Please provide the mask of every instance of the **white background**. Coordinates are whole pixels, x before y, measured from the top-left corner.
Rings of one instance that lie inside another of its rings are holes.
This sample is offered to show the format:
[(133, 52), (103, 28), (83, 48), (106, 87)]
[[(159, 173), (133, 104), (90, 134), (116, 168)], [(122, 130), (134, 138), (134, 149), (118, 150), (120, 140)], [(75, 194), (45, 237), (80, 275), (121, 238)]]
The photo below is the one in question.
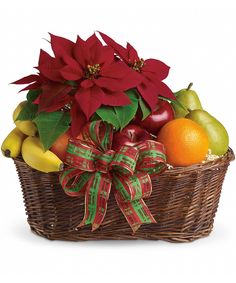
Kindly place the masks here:
[[(77, 34), (86, 39), (94, 30), (101, 30), (123, 44), (129, 41), (138, 49), (141, 57), (146, 58), (154, 57), (162, 60), (172, 67), (167, 81), (173, 92), (187, 86), (190, 81), (194, 81), (194, 88), (198, 93), (205, 109), (220, 120), (226, 127), (230, 136), (230, 144), (236, 151), (236, 120), (235, 105), (236, 87), (235, 83), (236, 77), (235, 67), (236, 63), (236, 22), (234, 0), (214, 1), (155, 0), (143, 1), (107, 1), (101, 0), (77, 1), (17, 1), (7, 0), (0, 3), (0, 81), (1, 91), (0, 114), (0, 141), (4, 138), (13, 126), (11, 115), (18, 102), (25, 99), (25, 93), (17, 93), (19, 88), (8, 83), (31, 73), (36, 65), (40, 47), (49, 50), (47, 42), (43, 38), (49, 38), (47, 31), (75, 40)], [(187, 244), (175, 244), (159, 241), (113, 241), (72, 243), (66, 242), (48, 241), (31, 233), (27, 225), (20, 188), (13, 162), (1, 157), (0, 162), (1, 186), (0, 209), (0, 256), (1, 262), (0, 281), (5, 283), (12, 282), (114, 282), (174, 282), (236, 282), (235, 264), (236, 260), (236, 200), (235, 175), (236, 163), (231, 164), (225, 181), (213, 232), (209, 237)]]

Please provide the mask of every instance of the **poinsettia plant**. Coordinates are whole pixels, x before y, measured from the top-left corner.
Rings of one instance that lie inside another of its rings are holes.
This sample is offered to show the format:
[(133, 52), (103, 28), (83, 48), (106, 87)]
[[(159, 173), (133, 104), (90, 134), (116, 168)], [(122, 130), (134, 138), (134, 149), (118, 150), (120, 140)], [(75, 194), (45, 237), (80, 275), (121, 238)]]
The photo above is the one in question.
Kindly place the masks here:
[(89, 121), (102, 120), (113, 125), (116, 130), (122, 129), (131, 122), (139, 108), (142, 113), (143, 119), (156, 109), (160, 97), (164, 99), (175, 100), (175, 96), (170, 89), (163, 81), (168, 75), (169, 67), (158, 59), (141, 59), (132, 45), (128, 43), (125, 48), (106, 35), (100, 32), (99, 33), (104, 43), (94, 34), (85, 41), (78, 36), (75, 43), (65, 38), (50, 34), (50, 42), (54, 57), (41, 49), (37, 68), (38, 73), (27, 76), (14, 82), (14, 84), (28, 84), (21, 91), (28, 89), (27, 102), (18, 117), (19, 120), (33, 120), (38, 127), (39, 135), (46, 151), (58, 137), (70, 128), (73, 137), (77, 137), (85, 124)]

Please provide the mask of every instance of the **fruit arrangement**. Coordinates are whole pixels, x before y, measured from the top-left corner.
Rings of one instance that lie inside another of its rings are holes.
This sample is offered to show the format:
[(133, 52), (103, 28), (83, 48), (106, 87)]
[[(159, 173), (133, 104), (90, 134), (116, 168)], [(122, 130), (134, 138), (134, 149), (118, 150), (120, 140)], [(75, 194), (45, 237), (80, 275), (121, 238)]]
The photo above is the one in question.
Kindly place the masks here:
[[(162, 237), (166, 230), (168, 239), (180, 235), (192, 239), (192, 231), (199, 232), (198, 237), (209, 233), (219, 198), (219, 193), (229, 161), (233, 159), (232, 150), (228, 151), (229, 139), (227, 132), (223, 125), (203, 108), (197, 93), (192, 88), (192, 82), (187, 88), (174, 93), (164, 82), (170, 68), (158, 59), (143, 59), (129, 42), (125, 48), (103, 33), (97, 32), (84, 41), (78, 36), (75, 42), (50, 34), (50, 43), (53, 53), (53, 57), (41, 49), (36, 73), (22, 78), (12, 83), (27, 85), (20, 91), (27, 91), (26, 99), (19, 104), (13, 112), (13, 120), (15, 127), (4, 140), (1, 147), (3, 155), (14, 159), (24, 193), (27, 212), (34, 231), (48, 235), (47, 226), (54, 238), (58, 232), (60, 238), (70, 238), (71, 232), (76, 237), (85, 239), (91, 236), (87, 231), (81, 236), (80, 226), (91, 225), (92, 231), (99, 228), (105, 218), (109, 202), (113, 210), (102, 229), (97, 233), (105, 233), (105, 238), (114, 234), (120, 238), (128, 223), (134, 234), (142, 224), (152, 224), (149, 231), (145, 229), (140, 238)], [(61, 189), (70, 197), (83, 197), (74, 202), (61, 194)], [(145, 200), (151, 196), (153, 190), (153, 198), (147, 207)], [(202, 163), (208, 164), (184, 169), (189, 166)], [(125, 219), (117, 221), (122, 211)], [(216, 158), (220, 159), (214, 163), (207, 162)], [(82, 219), (81, 204), (85, 207)], [(199, 217), (203, 223), (199, 227)], [(125, 238), (130, 233), (124, 232)], [(47, 211), (54, 211), (53, 215)], [(111, 193), (114, 197), (109, 199)]]
[(220, 122), (203, 108), (197, 93), (192, 88), (192, 83), (186, 88), (174, 93), (170, 89), (163, 81), (168, 75), (169, 67), (160, 60), (152, 59), (145, 60), (139, 57), (134, 47), (128, 43), (125, 48), (103, 33), (98, 33), (101, 40), (94, 34), (85, 41), (78, 36), (76, 42), (50, 34), (51, 38), (50, 42), (54, 55), (53, 57), (41, 49), (37, 69), (38, 73), (22, 78), (13, 84), (28, 84), (23, 90), (28, 91), (26, 100), (21, 102), (13, 112), (13, 120), (16, 125), (3, 142), (1, 148), (4, 156), (14, 158), (21, 156), (28, 165), (35, 169), (46, 173), (50, 172), (61, 171), (67, 163), (67, 148), (71, 139), (85, 139), (81, 134), (82, 129), (91, 121), (102, 121), (113, 126), (113, 137), (112, 150), (116, 151), (123, 146), (135, 147), (145, 140), (153, 140), (163, 144), (166, 151), (167, 163), (172, 166), (188, 166), (206, 161), (210, 155), (216, 158), (225, 154), (228, 150), (229, 138), (226, 130)]

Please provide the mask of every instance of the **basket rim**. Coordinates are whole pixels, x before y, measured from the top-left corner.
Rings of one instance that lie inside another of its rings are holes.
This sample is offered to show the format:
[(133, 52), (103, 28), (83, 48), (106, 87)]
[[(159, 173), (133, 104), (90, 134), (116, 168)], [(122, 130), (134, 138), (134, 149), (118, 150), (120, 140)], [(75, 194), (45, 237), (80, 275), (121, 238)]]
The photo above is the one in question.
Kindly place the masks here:
[(219, 167), (219, 165), (222, 165), (226, 163), (229, 163), (235, 159), (235, 155), (232, 149), (232, 148), (229, 147), (226, 153), (222, 156), (216, 159), (211, 161), (207, 161), (203, 163), (195, 164), (190, 166), (182, 167), (177, 166), (165, 171), (165, 173), (168, 172), (169, 174), (174, 173), (174, 174), (178, 173), (189, 172), (203, 171), (207, 170), (212, 169), (215, 167)]
[[(179, 167), (175, 167), (165, 170), (164, 174), (172, 175), (173, 174), (184, 173), (188, 173), (207, 170), (212, 169), (215, 167), (217, 167), (222, 164), (229, 163), (235, 159), (235, 155), (232, 149), (232, 148), (229, 147), (227, 152), (222, 156), (212, 161), (208, 161), (203, 163), (191, 165), (192, 166)], [(15, 161), (25, 163), (25, 162), (22, 157), (23, 156), (19, 156), (15, 158), (11, 158)], [(54, 173), (59, 173), (57, 172), (51, 172)], [(36, 170), (32, 168), (33, 170), (38, 171)], [(49, 173), (44, 173), (47, 174)]]

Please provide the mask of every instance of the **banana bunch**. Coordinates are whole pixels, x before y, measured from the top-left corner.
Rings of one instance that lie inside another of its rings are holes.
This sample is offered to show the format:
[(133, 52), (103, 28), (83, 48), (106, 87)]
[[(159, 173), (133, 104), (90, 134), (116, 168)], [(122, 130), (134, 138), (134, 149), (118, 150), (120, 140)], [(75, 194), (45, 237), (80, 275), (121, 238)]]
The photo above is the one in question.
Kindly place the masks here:
[(32, 121), (28, 120), (17, 120), (17, 118), (27, 101), (22, 101), (16, 108), (13, 113), (13, 120), (16, 126), (8, 135), (3, 142), (1, 148), (3, 155), (7, 157), (16, 158), (21, 154), (25, 162), (31, 167), (39, 171), (47, 173), (52, 172), (61, 171), (63, 168), (63, 163), (54, 153), (49, 150), (45, 151), (41, 142), (40, 143), (40, 138), (36, 137), (37, 131), (37, 127)]

